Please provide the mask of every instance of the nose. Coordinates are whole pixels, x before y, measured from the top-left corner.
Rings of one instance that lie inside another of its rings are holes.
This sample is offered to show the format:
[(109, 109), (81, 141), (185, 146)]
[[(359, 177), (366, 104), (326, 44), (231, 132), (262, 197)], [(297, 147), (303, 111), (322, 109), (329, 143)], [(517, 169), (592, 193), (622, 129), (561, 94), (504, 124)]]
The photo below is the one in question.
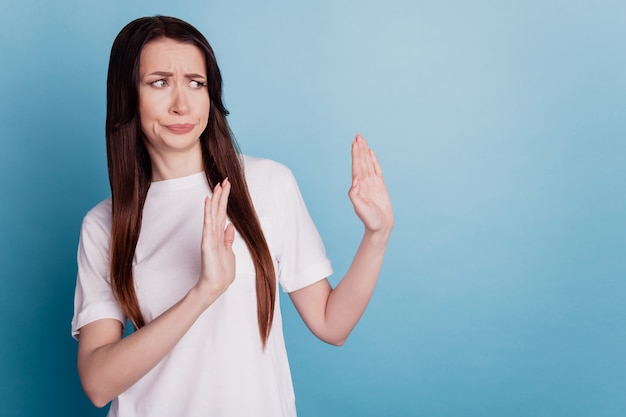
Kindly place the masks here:
[(189, 110), (189, 103), (185, 93), (184, 88), (178, 87), (172, 89), (172, 100), (170, 108), (170, 113), (178, 115), (186, 114)]

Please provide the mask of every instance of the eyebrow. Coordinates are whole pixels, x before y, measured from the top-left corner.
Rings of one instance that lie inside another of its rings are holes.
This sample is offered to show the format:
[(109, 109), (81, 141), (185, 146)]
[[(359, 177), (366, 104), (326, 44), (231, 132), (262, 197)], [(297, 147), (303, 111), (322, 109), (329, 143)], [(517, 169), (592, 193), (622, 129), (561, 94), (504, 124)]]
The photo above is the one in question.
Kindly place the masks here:
[[(171, 72), (160, 71), (156, 71), (149, 74), (146, 74), (146, 76), (155, 76), (153, 75), (164, 77), (172, 77), (174, 74)], [(185, 77), (190, 79), (195, 78), (201, 78), (206, 79), (206, 76), (200, 74), (194, 73), (189, 73), (185, 74)]]

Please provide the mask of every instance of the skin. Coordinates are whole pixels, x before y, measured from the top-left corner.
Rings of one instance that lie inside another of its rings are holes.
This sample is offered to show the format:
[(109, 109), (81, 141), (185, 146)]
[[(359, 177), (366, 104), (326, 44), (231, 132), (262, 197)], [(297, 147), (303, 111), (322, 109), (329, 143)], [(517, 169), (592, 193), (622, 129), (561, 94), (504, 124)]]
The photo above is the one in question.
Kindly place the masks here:
[[(122, 338), (122, 325), (118, 320), (102, 319), (86, 325), (80, 329), (78, 353), (78, 370), (85, 392), (95, 405), (101, 407), (122, 393), (152, 369), (176, 344), (205, 310), (226, 291), (235, 278), (235, 257), (232, 249), (234, 234), (233, 224), (227, 224), (226, 211), (231, 183), (226, 179), (215, 187), (212, 198), (206, 197), (201, 247), (202, 259), (201, 271), (197, 284), (177, 303), (153, 321), (127, 337)], [(157, 181), (189, 175), (203, 170), (199, 136), (206, 126), (210, 109), (208, 94), (200, 84), (206, 82), (206, 71), (201, 51), (194, 46), (164, 39), (151, 42), (145, 46), (140, 58), (139, 107), (142, 127), (153, 168), (153, 180)], [(356, 214), (364, 225), (364, 235), (348, 271), (335, 289), (324, 279), (290, 294), (291, 299), (308, 328), (321, 340), (334, 345), (342, 345), (362, 315), (373, 293), (382, 263), (389, 236), (394, 223), (392, 208), (379, 163), (363, 138), (358, 134), (352, 144), (352, 185), (348, 193)], [(179, 129), (181, 124), (192, 125)]]
[(206, 86), (207, 79), (203, 53), (196, 47), (190, 44), (179, 43), (169, 39), (164, 39), (146, 44), (140, 57), (139, 112), (142, 130), (146, 138), (145, 142), (152, 164), (154, 181), (184, 176), (199, 172), (203, 169), (199, 136), (207, 126), (210, 108), (210, 101)]

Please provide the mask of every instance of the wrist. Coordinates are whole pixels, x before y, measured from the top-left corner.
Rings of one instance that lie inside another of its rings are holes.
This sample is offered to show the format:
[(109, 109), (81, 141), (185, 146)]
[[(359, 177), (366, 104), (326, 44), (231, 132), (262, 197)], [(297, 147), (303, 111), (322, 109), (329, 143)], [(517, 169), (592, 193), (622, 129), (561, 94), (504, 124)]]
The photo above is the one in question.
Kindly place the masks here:
[(389, 239), (392, 228), (387, 228), (375, 230), (367, 229), (366, 227), (364, 234), (363, 240), (373, 245), (378, 246), (384, 249), (386, 246)]
[(188, 298), (189, 302), (199, 307), (203, 311), (207, 309), (225, 290), (225, 289), (216, 288), (216, 287), (207, 282), (202, 279), (200, 279), (198, 283), (193, 287), (190, 290), (187, 294), (186, 298)]

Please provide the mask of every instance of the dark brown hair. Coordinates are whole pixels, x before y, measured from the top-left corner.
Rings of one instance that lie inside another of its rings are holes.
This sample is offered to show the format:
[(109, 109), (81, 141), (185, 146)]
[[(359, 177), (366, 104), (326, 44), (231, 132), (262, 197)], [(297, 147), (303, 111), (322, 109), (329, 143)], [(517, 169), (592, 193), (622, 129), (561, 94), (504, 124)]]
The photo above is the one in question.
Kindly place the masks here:
[(151, 162), (145, 146), (138, 111), (139, 64), (141, 52), (146, 44), (157, 39), (167, 38), (196, 46), (201, 50), (205, 58), (208, 91), (211, 106), (207, 127), (200, 137), (204, 167), (209, 186), (213, 187), (228, 176), (232, 186), (227, 212), (231, 222), (245, 241), (255, 266), (258, 320), (260, 334), (264, 347), (270, 334), (275, 304), (276, 281), (271, 255), (248, 191), (238, 149), (226, 119), (228, 113), (222, 101), (222, 79), (213, 51), (205, 37), (194, 27), (179, 19), (162, 16), (137, 18), (123, 28), (113, 43), (108, 72), (107, 93), (106, 141), (109, 178), (112, 195), (112, 224), (110, 248), (111, 283), (115, 296), (135, 328), (141, 328), (145, 323), (138, 304), (132, 270), (132, 263), (141, 228), (143, 208), (152, 177)]

